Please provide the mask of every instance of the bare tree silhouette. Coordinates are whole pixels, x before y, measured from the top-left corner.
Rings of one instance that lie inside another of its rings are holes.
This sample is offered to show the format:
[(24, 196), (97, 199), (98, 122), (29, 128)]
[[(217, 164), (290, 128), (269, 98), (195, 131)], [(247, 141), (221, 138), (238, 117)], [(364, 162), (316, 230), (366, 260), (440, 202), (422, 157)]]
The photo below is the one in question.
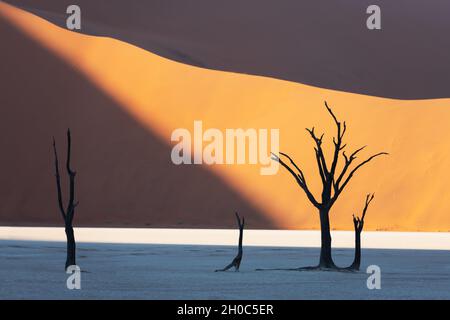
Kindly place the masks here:
[(215, 270), (215, 272), (221, 272), (229, 270), (231, 267), (235, 267), (235, 271), (239, 271), (239, 269), (243, 254), (242, 244), (243, 238), (243, 233), (245, 222), (245, 218), (242, 218), (242, 222), (237, 212), (235, 213), (239, 229), (239, 238), (238, 249), (238, 253), (231, 263), (224, 268), (222, 269)]
[[(314, 127), (310, 129), (306, 129), (315, 143), (314, 151), (320, 177), (322, 184), (321, 201), (317, 200), (310, 190), (304, 173), (288, 154), (280, 152), (280, 155), (271, 154), (274, 161), (278, 161), (294, 178), (297, 183), (304, 192), (311, 203), (317, 208), (319, 212), (321, 231), (321, 245), (320, 258), (318, 266), (302, 268), (299, 269), (335, 269), (337, 268), (332, 258), (331, 244), (332, 242), (330, 230), (329, 214), (332, 207), (357, 171), (373, 159), (381, 155), (387, 155), (387, 152), (380, 152), (369, 157), (355, 166), (352, 165), (359, 152), (363, 150), (365, 146), (354, 151), (348, 156), (345, 151), (346, 144), (342, 142), (347, 129), (345, 121), (341, 124), (325, 100), (325, 106), (335, 123), (337, 131), (336, 135), (333, 139), (334, 148), (331, 163), (327, 162), (322, 147), (324, 134), (318, 136), (315, 132)], [(338, 172), (338, 162), (341, 157), (345, 161), (340, 172)], [(289, 161), (288, 165), (281, 157), (283, 157)]]
[(63, 204), (58, 159), (55, 140), (53, 136), (53, 146), (55, 161), (55, 171), (58, 201), (58, 205), (65, 224), (65, 231), (67, 239), (67, 255), (65, 267), (66, 269), (72, 265), (76, 265), (76, 245), (73, 228), (72, 224), (76, 206), (78, 205), (78, 202), (75, 203), (75, 178), (76, 172), (72, 171), (70, 167), (71, 147), (71, 134), (68, 128), (67, 135), (67, 153), (66, 168), (69, 178), (69, 198), (67, 207), (65, 209)]
[(368, 194), (365, 201), (365, 205), (363, 209), (361, 218), (353, 216), (353, 220), (355, 232), (355, 251), (354, 260), (351, 266), (348, 267), (348, 269), (353, 270), (358, 270), (360, 269), (361, 257), (361, 233), (363, 229), (364, 225), (364, 221), (365, 217), (368, 207), (373, 199), (374, 198), (374, 194)]

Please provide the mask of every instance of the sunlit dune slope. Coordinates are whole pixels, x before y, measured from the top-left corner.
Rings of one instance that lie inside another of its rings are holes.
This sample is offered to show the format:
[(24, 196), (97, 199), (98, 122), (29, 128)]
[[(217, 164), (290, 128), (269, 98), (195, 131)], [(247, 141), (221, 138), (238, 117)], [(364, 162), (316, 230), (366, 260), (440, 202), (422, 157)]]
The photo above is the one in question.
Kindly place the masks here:
[[(347, 142), (349, 150), (368, 144), (363, 156), (380, 151), (388, 151), (390, 156), (377, 159), (366, 167), (355, 177), (334, 208), (331, 220), (334, 229), (352, 229), (351, 214), (360, 212), (366, 193), (375, 192), (376, 196), (367, 216), (366, 225), (367, 230), (409, 230), (450, 231), (450, 187), (447, 182), (450, 178), (450, 99), (406, 101), (383, 99), (316, 88), (289, 82), (253, 76), (207, 70), (177, 63), (116, 40), (82, 35), (62, 29), (32, 15), (4, 4), (0, 4), (0, 14), (17, 27), (88, 77), (99, 89), (111, 97), (134, 119), (169, 146), (172, 131), (177, 128), (192, 128), (194, 120), (203, 120), (204, 128), (280, 128), (281, 151), (290, 153), (304, 169), (311, 187), (318, 197), (319, 181), (313, 151), (313, 145), (304, 128), (314, 126), (318, 132), (325, 132), (326, 146), (331, 146), (331, 136), (335, 130), (322, 102), (327, 100), (339, 118), (348, 122)], [(275, 222), (267, 227), (318, 229), (317, 214), (290, 176), (283, 170), (272, 176), (260, 176), (259, 165), (216, 165), (205, 168), (237, 192), (270, 221)], [(133, 172), (147, 171), (152, 180), (147, 183), (158, 184), (162, 189), (170, 190), (174, 188), (174, 177), (181, 174), (174, 165), (163, 177), (158, 174), (158, 168), (149, 167), (138, 159), (129, 166)], [(129, 210), (136, 215), (148, 215), (149, 219), (161, 208), (151, 206), (140, 209), (139, 203), (135, 203), (132, 193), (124, 191), (123, 196), (129, 198)], [(197, 221), (201, 220), (186, 196), (184, 206), (187, 217)], [(18, 141), (25, 145), (13, 169), (19, 169), (25, 160), (33, 155), (27, 154), (26, 141)], [(14, 197), (15, 205), (20, 208), (22, 198), (11, 192), (8, 196)], [(26, 95), (31, 88), (24, 86), (18, 95), (17, 104), (21, 103), (20, 95)], [(38, 179), (50, 179), (51, 162), (46, 173), (42, 172)], [(49, 121), (59, 121), (65, 114), (49, 115)], [(12, 142), (2, 139), (0, 148), (5, 151)], [(64, 104), (64, 99), (78, 99), (74, 88), (74, 96), (62, 98), (58, 103)], [(33, 181), (27, 181), (27, 187), (36, 192)], [(87, 157), (97, 150), (80, 150)], [(122, 168), (121, 179), (127, 179), (126, 168)], [(163, 225), (165, 217), (161, 216), (158, 221)], [(110, 180), (102, 183), (123, 183)], [(106, 196), (90, 194), (91, 198)], [(2, 109), (16, 107), (1, 105)], [(147, 148), (144, 143), (136, 147)], [(113, 210), (107, 206), (102, 211)], [(211, 205), (211, 212), (217, 209)], [(207, 188), (204, 197), (208, 198)]]

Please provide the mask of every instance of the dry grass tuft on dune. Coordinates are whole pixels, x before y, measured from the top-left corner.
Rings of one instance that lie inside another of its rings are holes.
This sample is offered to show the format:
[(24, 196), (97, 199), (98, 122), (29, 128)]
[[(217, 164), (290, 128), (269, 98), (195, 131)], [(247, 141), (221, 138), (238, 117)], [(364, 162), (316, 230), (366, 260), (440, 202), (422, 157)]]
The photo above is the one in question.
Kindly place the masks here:
[(326, 150), (331, 150), (334, 127), (322, 103), (326, 99), (339, 118), (348, 124), (347, 140), (350, 150), (367, 144), (365, 155), (387, 150), (390, 156), (364, 167), (337, 203), (331, 214), (331, 226), (336, 229), (352, 229), (352, 213), (358, 213), (368, 192), (375, 192), (377, 196), (366, 219), (365, 230), (450, 231), (450, 204), (448, 200), (450, 173), (450, 99), (418, 100), (393, 100), (333, 91), (275, 79), (203, 69), (168, 60), (133, 46), (113, 39), (82, 35), (59, 28), (40, 18), (1, 2), (2, 35), (13, 41), (17, 29), (49, 52), (53, 59), (68, 64), (74, 73), (80, 73), (93, 88), (80, 90), (86, 85), (77, 81), (67, 82), (68, 73), (60, 71), (50, 61), (44, 68), (20, 50), (29, 49), (23, 42), (8, 42), (9, 53), (1, 52), (2, 66), (0, 80), (8, 98), (2, 97), (1, 107), (8, 112), (1, 119), (1, 128), (8, 128), (0, 141), (0, 149), (8, 151), (2, 162), (2, 193), (8, 199), (0, 205), (0, 223), (27, 223), (48, 224), (59, 219), (54, 196), (50, 144), (52, 134), (64, 133), (64, 126), (72, 126), (78, 157), (73, 164), (80, 176), (79, 210), (75, 219), (86, 224), (125, 224), (144, 226), (146, 220), (154, 226), (196, 226), (201, 227), (234, 226), (232, 211), (237, 210), (252, 217), (247, 226), (294, 229), (318, 229), (318, 217), (302, 192), (282, 169), (274, 176), (260, 176), (259, 166), (245, 165), (188, 166), (178, 167), (170, 163), (170, 133), (177, 128), (192, 128), (194, 120), (202, 120), (205, 127), (222, 129), (231, 128), (280, 128), (280, 149), (289, 153), (302, 165), (314, 192), (318, 194), (320, 184), (310, 138), (304, 128), (314, 126), (318, 132), (325, 132)]

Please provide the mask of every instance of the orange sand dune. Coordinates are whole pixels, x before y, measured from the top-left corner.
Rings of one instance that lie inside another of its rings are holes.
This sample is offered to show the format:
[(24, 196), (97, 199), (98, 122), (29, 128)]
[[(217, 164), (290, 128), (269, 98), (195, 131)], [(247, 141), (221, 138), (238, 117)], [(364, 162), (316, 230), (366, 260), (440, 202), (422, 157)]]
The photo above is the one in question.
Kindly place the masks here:
[[(173, 60), (205, 68), (273, 77), (329, 89), (399, 99), (450, 98), (450, 65), (447, 60), (450, 52), (449, 23), (450, 2), (446, 0), (379, 0), (375, 2), (371, 0), (244, 0), (194, 0), (133, 1), (113, 0), (103, 1), (77, 0), (76, 4), (81, 8), (82, 18), (81, 33), (99, 36), (106, 36), (126, 42)], [(4, 0), (65, 28), (66, 21), (65, 9), (72, 4), (73, 0)], [(366, 26), (366, 9), (374, 3), (381, 8), (381, 30), (368, 30)]]
[[(361, 171), (335, 206), (331, 218), (333, 228), (351, 229), (351, 214), (360, 211), (366, 192), (376, 192), (376, 198), (368, 214), (366, 229), (450, 231), (450, 187), (447, 182), (450, 178), (450, 132), (447, 126), (450, 120), (450, 99), (403, 101), (344, 93), (268, 78), (201, 69), (168, 60), (116, 40), (82, 35), (64, 30), (30, 14), (0, 3), (0, 13), (8, 21), (82, 73), (102, 92), (110, 97), (145, 129), (169, 146), (171, 132), (179, 127), (191, 128), (194, 120), (203, 120), (204, 126), (218, 128), (280, 128), (281, 149), (291, 154), (303, 167), (313, 190), (317, 193), (319, 185), (310, 139), (303, 128), (315, 125), (317, 130), (326, 132), (328, 145), (333, 126), (323, 106), (323, 100), (327, 100), (340, 118), (347, 121), (349, 149), (368, 144), (365, 155), (383, 150), (390, 153), (389, 157), (378, 159)], [(95, 176), (99, 170), (109, 170), (110, 156), (105, 150), (122, 149), (123, 145), (96, 146), (88, 150), (80, 140), (78, 167), (95, 166), (86, 176), (79, 167), (79, 179), (92, 179), (95, 186), (79, 195), (80, 200), (92, 206), (80, 207), (80, 216), (88, 212), (92, 219), (98, 214), (97, 200), (103, 204), (102, 212), (122, 210), (130, 223), (141, 224), (143, 214), (151, 221), (157, 216), (159, 226), (170, 226), (174, 223), (170, 216), (170, 208), (175, 205), (172, 201), (141, 204), (142, 194), (135, 195), (128, 186), (144, 171), (148, 180), (138, 180), (144, 184), (156, 184), (167, 193), (158, 193), (159, 197), (184, 192), (189, 193), (192, 186), (204, 184), (203, 177), (192, 183), (195, 175), (180, 177), (181, 169), (163, 161), (159, 162), (165, 169), (162, 176), (158, 167), (150, 167), (138, 157), (124, 167), (114, 167), (114, 174)], [(275, 176), (260, 176), (258, 166), (244, 165), (203, 167), (248, 202), (248, 207), (264, 216), (258, 226), (287, 228), (316, 229), (318, 225), (317, 215), (291, 177), (283, 169)], [(48, 194), (33, 197), (33, 201), (28, 207), (35, 211), (19, 217), (14, 210), (24, 212), (22, 206), (31, 192), (44, 192), (35, 184), (50, 179), (51, 162), (50, 155), (45, 167), (34, 167), (33, 154), (27, 147), (26, 134), (18, 134), (15, 139), (13, 129), (9, 140), (2, 136), (0, 150), (8, 150), (14, 144), (20, 145), (13, 160), (2, 167), (8, 167), (8, 172), (1, 174), (14, 176), (17, 169), (33, 175), (19, 182), (9, 177), (1, 193), (8, 197), (9, 207), (2, 206), (0, 214), (1, 222), (50, 222), (37, 219), (43, 201), (49, 202)], [(41, 117), (34, 127), (49, 134), (45, 128), (55, 121), (72, 125), (75, 121), (67, 117), (76, 114), (77, 110), (63, 111), (65, 102), (72, 99), (88, 105), (94, 103), (78, 95), (77, 87), (69, 88), (74, 96), (62, 96), (56, 91), (43, 98), (38, 105), (22, 105), (24, 98), (32, 89), (33, 83), (24, 83), (11, 105), (2, 105), (2, 109), (21, 108), (25, 120), (29, 112), (26, 108), (36, 108), (46, 102), (60, 104), (62, 109)], [(208, 192), (211, 186), (204, 188), (204, 200), (210, 207), (196, 213), (199, 198), (183, 197), (184, 225), (192, 225), (208, 220), (211, 226), (222, 225), (218, 217), (230, 220), (226, 215), (233, 210), (236, 203), (211, 203)], [(144, 140), (123, 142), (147, 154), (150, 146)], [(96, 123), (101, 136), (107, 135), (103, 129), (114, 130), (107, 118)], [(8, 88), (9, 79), (2, 73), (1, 85), (8, 91), (18, 87)], [(53, 70), (47, 70), (42, 79), (55, 82)], [(84, 105), (77, 121), (92, 115)], [(112, 191), (110, 185), (119, 183), (123, 186), (110, 195), (104, 194)], [(114, 204), (116, 195), (124, 198), (119, 209)], [(84, 139), (95, 139), (95, 129)], [(23, 63), (33, 70), (32, 59)], [(27, 126), (16, 124), (17, 129), (26, 130)], [(166, 155), (159, 155), (169, 161), (170, 147)], [(179, 183), (186, 183), (187, 189), (180, 188)], [(60, 85), (64, 88), (64, 78), (59, 78)], [(9, 121), (2, 117), (2, 127)], [(126, 132), (114, 132), (118, 137)], [(151, 199), (156, 195), (148, 194), (146, 198)], [(54, 207), (55, 220), (59, 218)], [(92, 163), (90, 156), (99, 162)], [(14, 77), (14, 70), (8, 74)], [(76, 129), (83, 130), (82, 124)]]

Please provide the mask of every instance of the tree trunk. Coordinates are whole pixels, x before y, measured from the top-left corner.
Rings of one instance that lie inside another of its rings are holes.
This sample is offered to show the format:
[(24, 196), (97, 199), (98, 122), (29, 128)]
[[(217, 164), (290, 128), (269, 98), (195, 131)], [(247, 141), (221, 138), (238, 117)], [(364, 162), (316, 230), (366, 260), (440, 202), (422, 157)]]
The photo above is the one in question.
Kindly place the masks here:
[(71, 134), (69, 129), (67, 132), (67, 156), (66, 167), (69, 178), (69, 199), (66, 211), (64, 208), (62, 197), (61, 183), (59, 171), (59, 165), (55, 139), (53, 137), (53, 146), (55, 161), (55, 172), (57, 191), (57, 199), (61, 215), (64, 220), (66, 237), (67, 237), (67, 254), (65, 267), (66, 271), (69, 266), (76, 265), (76, 246), (73, 227), (72, 228), (75, 207), (78, 205), (78, 202), (75, 203), (75, 180), (76, 172), (72, 171), (70, 167), (71, 145)]
[(243, 225), (239, 227), (240, 231), (239, 235), (238, 250), (238, 255), (242, 256), (243, 252), (242, 244), (243, 242), (243, 228), (244, 226)]
[(321, 209), (319, 212), (320, 216), (321, 232), (321, 247), (319, 267), (324, 268), (334, 268), (336, 267), (332, 259), (331, 244), (332, 240), (330, 231), (329, 214), (329, 209)]
[(235, 268), (235, 271), (239, 271), (241, 260), (242, 260), (243, 252), (242, 244), (243, 240), (243, 234), (245, 223), (245, 218), (242, 218), (242, 222), (237, 212), (235, 213), (239, 229), (239, 238), (238, 249), (238, 253), (231, 263), (224, 268), (215, 270), (215, 272), (224, 271), (226, 271), (233, 267)]
[(361, 269), (360, 268), (361, 256), (361, 231), (356, 225), (355, 227), (355, 249), (354, 260), (351, 266), (350, 265), (350, 269), (357, 270)]
[(66, 260), (65, 269), (67, 270), (68, 267), (72, 265), (76, 265), (76, 244), (75, 240), (73, 227), (70, 225), (66, 225), (65, 230), (66, 235), (67, 239), (67, 256)]

